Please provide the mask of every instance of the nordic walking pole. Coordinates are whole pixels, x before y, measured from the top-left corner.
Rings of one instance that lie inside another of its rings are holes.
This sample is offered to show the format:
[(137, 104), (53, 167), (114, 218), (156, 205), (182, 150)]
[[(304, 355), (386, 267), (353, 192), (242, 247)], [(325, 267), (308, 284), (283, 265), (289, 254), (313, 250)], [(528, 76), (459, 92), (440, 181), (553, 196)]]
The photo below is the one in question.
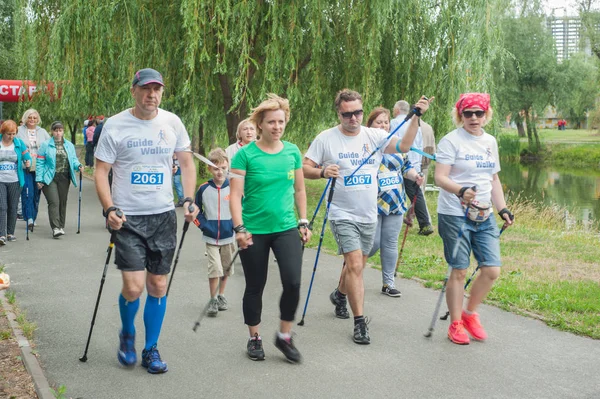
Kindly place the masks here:
[[(425, 337), (430, 338), (434, 330), (435, 324), (437, 320), (442, 301), (450, 275), (452, 271), (452, 266), (449, 265), (447, 271), (446, 275), (444, 279), (443, 286), (437, 301), (433, 316), (428, 330), (424, 335)], [(464, 221), (459, 231), (456, 243), (453, 250), (452, 257), (453, 261), (455, 259), (457, 254), (459, 245), (464, 232), (464, 229), (467, 222), (467, 216), (469, 208), (468, 209), (468, 205), (464, 217)], [(471, 189), (475, 191), (477, 186), (473, 186)]]
[[(410, 226), (407, 222), (403, 238), (396, 265), (394, 276), (396, 276), (398, 271), (399, 266), (401, 261), (404, 247), (407, 238), (407, 234), (410, 227)], [(418, 191), (414, 196), (412, 201), (411, 203), (411, 207), (409, 216), (410, 218), (410, 214), (415, 215), (415, 206), (418, 193)], [(420, 188), (417, 189), (420, 190)]]
[[(91, 338), (99, 304), (105, 280), (110, 259), (114, 245), (117, 233), (115, 229), (111, 233), (109, 245), (107, 251), (107, 255), (105, 264), (100, 284), (100, 286), (95, 306), (89, 332), (85, 349), (83, 356), (78, 359), (82, 362), (87, 362), (87, 354)], [(122, 219), (123, 213), (120, 209), (116, 209), (116, 215)]]
[[(201, 322), (205, 316), (207, 312), (210, 302), (209, 300), (205, 306), (198, 319), (195, 323), (193, 327), (193, 331), (196, 332), (198, 327), (199, 327)], [(228, 269), (230, 269), (233, 264), (238, 256), (240, 251), (240, 249), (238, 249), (235, 253), (233, 258), (230, 263)], [(223, 278), (219, 278), (219, 282), (217, 288), (217, 292), (219, 291), (222, 279)]]
[[(176, 270), (176, 267), (178, 263), (180, 253), (182, 246), (186, 233), (188, 230), (190, 222), (184, 222), (184, 223), (182, 235), (180, 241), (176, 255), (173, 267), (169, 281), (167, 289), (166, 296), (168, 296), (173, 278)], [(188, 207), (188, 211), (193, 214), (194, 209), (194, 205), (192, 202)]]
[[(311, 219), (308, 226), (308, 229), (312, 231), (314, 221), (319, 210), (326, 193), (329, 186), (331, 182), (331, 179), (328, 179), (326, 186), (321, 196), (317, 206)], [(302, 253), (304, 252), (305, 244), (303, 241), (302, 246)]]
[(306, 300), (301, 320), (298, 324), (299, 326), (303, 326), (308, 304), (317, 267), (323, 240), (325, 229), (326, 231), (326, 224), (331, 203), (335, 187), (336, 179), (335, 177), (330, 179), (331, 183), (328, 197), (327, 202), (325, 214), (320, 235), (319, 243), (315, 260), (315, 262), (308, 291)]
[[(470, 284), (476, 274), (480, 268), (480, 265), (478, 265), (465, 284), (463, 289), (466, 290)], [(450, 314), (450, 313), (448, 310), (445, 315), (440, 317), (440, 320), (447, 320)], [(504, 227), (500, 230), (498, 238), (499, 237), (500, 237), (505, 229), (505, 227)]]
[[(383, 146), (387, 144), (394, 134), (407, 122), (415, 115), (419, 115), (421, 114), (419, 109), (415, 107), (413, 110), (411, 110), (399, 126), (396, 127), (378, 147), (366, 158), (363, 161), (349, 176), (345, 177), (345, 179), (349, 179), (353, 177), (357, 173), (359, 169), (367, 163), (373, 155), (379, 151)], [(430, 100), (426, 97), (424, 97), (425, 100)]]
[[(25, 204), (22, 204), (22, 214), (25, 214), (24, 210), (25, 210), (29, 201), (29, 188), (28, 184), (25, 188), (26, 192), (26, 199)], [(26, 231), (26, 239), (28, 242), (29, 238), (29, 230), (28, 219), (29, 215), (27, 215), (27, 219), (25, 221)], [(26, 173), (28, 173), (29, 169), (28, 167), (26, 170)], [(25, 219), (25, 215), (24, 218)]]
[(80, 171), (79, 176), (79, 197), (78, 216), (78, 227), (77, 234), (80, 234), (80, 225), (81, 211), (82, 191), (82, 171)]

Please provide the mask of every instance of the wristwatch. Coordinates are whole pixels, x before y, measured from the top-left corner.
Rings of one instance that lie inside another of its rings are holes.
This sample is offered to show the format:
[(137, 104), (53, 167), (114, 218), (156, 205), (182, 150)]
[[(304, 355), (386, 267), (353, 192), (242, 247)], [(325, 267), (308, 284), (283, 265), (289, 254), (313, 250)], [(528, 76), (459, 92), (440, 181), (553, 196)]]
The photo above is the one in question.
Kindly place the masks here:
[(303, 227), (308, 228), (309, 224), (309, 221), (306, 219), (299, 219), (298, 222), (297, 227), (299, 228)]
[(107, 211), (103, 211), (103, 216), (106, 218), (108, 218), (109, 214), (114, 211), (117, 211), (118, 209), (118, 208), (114, 206), (110, 206), (110, 207), (105, 210)]

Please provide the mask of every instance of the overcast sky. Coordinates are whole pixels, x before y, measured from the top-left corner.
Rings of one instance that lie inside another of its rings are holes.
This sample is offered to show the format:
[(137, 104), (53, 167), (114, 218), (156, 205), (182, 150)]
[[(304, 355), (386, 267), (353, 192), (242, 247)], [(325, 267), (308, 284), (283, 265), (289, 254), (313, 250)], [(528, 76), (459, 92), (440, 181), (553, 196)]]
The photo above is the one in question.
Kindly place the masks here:
[(545, 0), (545, 6), (546, 12), (549, 16), (552, 12), (553, 7), (554, 9), (554, 16), (564, 16), (566, 15), (571, 16), (575, 16), (578, 14), (577, 11), (576, 1), (572, 0)]

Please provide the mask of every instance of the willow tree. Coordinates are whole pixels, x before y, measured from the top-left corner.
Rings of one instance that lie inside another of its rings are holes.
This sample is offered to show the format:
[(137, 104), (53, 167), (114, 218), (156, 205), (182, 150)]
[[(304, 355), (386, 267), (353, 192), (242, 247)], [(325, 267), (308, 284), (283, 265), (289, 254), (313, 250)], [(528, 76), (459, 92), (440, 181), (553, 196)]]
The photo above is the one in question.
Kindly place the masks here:
[(536, 126), (537, 120), (537, 115), (542, 115), (546, 107), (553, 103), (557, 73), (557, 62), (552, 36), (546, 25), (542, 7), (539, 1), (518, 0), (520, 15), (506, 15), (502, 22), (503, 28), (505, 32), (506, 48), (510, 56), (496, 62), (496, 78), (498, 82), (498, 96), (500, 105), (499, 109), (510, 115), (518, 123), (525, 120), (529, 147), (529, 151), (536, 153), (540, 150), (540, 141)]
[(270, 91), (291, 99), (292, 119), (286, 137), (304, 146), (322, 128), (337, 123), (332, 102), (336, 91), (349, 86), (364, 94), (365, 110), (380, 104), (390, 107), (400, 98), (415, 102), (422, 93), (438, 98), (429, 118), (438, 132), (447, 132), (450, 122), (448, 111), (462, 90), (492, 90), (491, 61), (502, 48), (494, 11), (503, 0), (449, 0), (441, 3), (436, 0), (382, 0), (378, 1), (328, 0), (285, 1), (281, 0), (115, 0), (111, 2), (83, 2), (79, 0), (18, 0), (22, 7), (19, 43), (36, 43), (35, 52), (29, 54), (25, 78), (46, 79), (62, 83), (62, 101), (40, 104), (52, 112), (64, 115), (111, 114), (131, 105), (127, 84), (136, 69), (152, 67), (162, 72), (167, 86), (163, 106), (181, 116), (189, 129), (199, 133), (201, 145), (223, 145), (233, 141), (237, 123)]

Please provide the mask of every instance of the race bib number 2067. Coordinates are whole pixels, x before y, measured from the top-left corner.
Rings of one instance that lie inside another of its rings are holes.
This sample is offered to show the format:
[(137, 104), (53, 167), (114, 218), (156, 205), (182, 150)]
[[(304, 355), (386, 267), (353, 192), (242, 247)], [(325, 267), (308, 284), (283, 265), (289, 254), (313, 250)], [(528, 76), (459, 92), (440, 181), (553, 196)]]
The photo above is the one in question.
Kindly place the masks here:
[(356, 175), (352, 176), (344, 176), (344, 184), (347, 188), (360, 189), (365, 189), (371, 184), (372, 180), (371, 175)]

